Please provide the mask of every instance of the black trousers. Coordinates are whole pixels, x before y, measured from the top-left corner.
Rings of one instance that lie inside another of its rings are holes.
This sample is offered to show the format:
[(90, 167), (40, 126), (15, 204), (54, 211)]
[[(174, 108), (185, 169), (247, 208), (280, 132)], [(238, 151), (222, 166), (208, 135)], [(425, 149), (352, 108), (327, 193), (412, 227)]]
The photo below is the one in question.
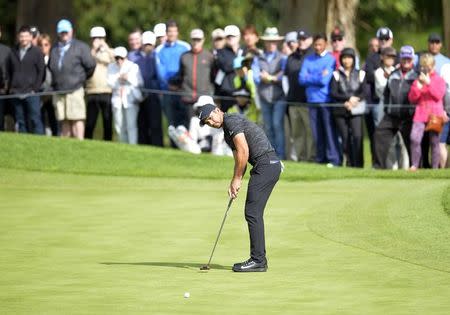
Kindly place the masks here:
[(258, 158), (250, 173), (250, 177), (245, 205), (245, 218), (248, 224), (250, 239), (250, 257), (259, 263), (266, 262), (265, 235), (263, 215), (266, 204), (271, 193), (280, 176), (281, 168), (281, 163), (275, 152), (270, 152)]
[(112, 141), (112, 115), (111, 94), (106, 93), (102, 94), (87, 94), (87, 111), (85, 133), (85, 138), (92, 140), (99, 112), (100, 110), (102, 114), (103, 124), (103, 139), (108, 141)]
[(354, 167), (363, 167), (364, 163), (363, 152), (363, 118), (362, 114), (357, 116), (335, 116), (335, 121), (340, 135), (342, 139), (343, 149), (345, 154), (347, 158), (347, 166)]
[(384, 169), (386, 168), (386, 160), (392, 140), (395, 135), (399, 130), (402, 135), (402, 137), (409, 154), (410, 156), (410, 137), (412, 126), (412, 118), (400, 118), (386, 114), (385, 114), (379, 125), (377, 127), (375, 131), (374, 137), (375, 151), (375, 162), (374, 167)]
[(42, 99), (41, 114), (42, 123), (45, 130), (46, 123), (47, 121), (52, 133), (52, 136), (57, 136), (59, 132), (58, 129), (58, 122), (56, 117), (55, 110), (53, 104), (52, 97), (43, 97)]
[(138, 144), (144, 144), (158, 146), (163, 147), (162, 118), (162, 111), (158, 95), (154, 94), (148, 95), (140, 105), (138, 116)]

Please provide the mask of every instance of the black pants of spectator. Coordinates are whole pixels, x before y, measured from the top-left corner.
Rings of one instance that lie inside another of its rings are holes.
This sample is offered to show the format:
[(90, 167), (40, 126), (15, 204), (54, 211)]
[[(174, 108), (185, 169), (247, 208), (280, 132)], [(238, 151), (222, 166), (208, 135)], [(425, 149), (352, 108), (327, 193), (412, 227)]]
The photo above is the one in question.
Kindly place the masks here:
[(160, 102), (158, 96), (154, 94), (147, 96), (141, 104), (138, 115), (138, 143), (141, 144), (158, 146), (163, 147), (162, 118), (162, 112)]
[(267, 202), (273, 189), (279, 178), (281, 170), (281, 163), (275, 152), (271, 152), (259, 157), (250, 173), (250, 177), (245, 205), (245, 218), (248, 224), (250, 239), (250, 254), (251, 258), (260, 263), (266, 262), (265, 236), (264, 221), (263, 219), (264, 211)]
[(410, 155), (410, 137), (412, 126), (412, 118), (401, 118), (385, 114), (383, 118), (378, 126), (375, 131), (374, 137), (375, 149), (375, 163), (374, 167), (384, 169), (386, 168), (386, 160), (392, 140), (396, 133), (400, 131), (401, 134), (409, 155)]
[(92, 139), (94, 134), (95, 129), (99, 112), (101, 111), (102, 115), (103, 123), (103, 139), (108, 141), (112, 141), (112, 115), (111, 94), (105, 93), (101, 94), (87, 94), (87, 113), (86, 117), (85, 138)]
[(4, 99), (0, 99), (0, 131), (4, 131), (5, 130), (4, 125), (5, 115), (6, 101)]
[(41, 113), (42, 123), (45, 131), (46, 123), (47, 121), (53, 137), (54, 136), (58, 136), (59, 132), (58, 127), (58, 123), (55, 112), (52, 99), (51, 97), (43, 97), (42, 100)]
[(335, 120), (337, 128), (342, 140), (343, 149), (347, 159), (346, 165), (352, 167), (358, 167), (362, 168), (364, 166), (363, 149), (363, 115), (353, 116), (335, 116)]
[(375, 165), (377, 164), (375, 156), (376, 156), (375, 149), (375, 141), (374, 137), (376, 128), (374, 121), (373, 111), (369, 111), (368, 113), (364, 115), (365, 121), (366, 126), (369, 139), (372, 157), (372, 164)]

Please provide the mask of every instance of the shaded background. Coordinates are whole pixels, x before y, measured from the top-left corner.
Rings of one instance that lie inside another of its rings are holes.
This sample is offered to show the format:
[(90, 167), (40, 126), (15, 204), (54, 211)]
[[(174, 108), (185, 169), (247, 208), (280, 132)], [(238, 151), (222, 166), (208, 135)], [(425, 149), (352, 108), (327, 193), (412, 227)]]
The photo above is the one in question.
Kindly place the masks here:
[[(126, 44), (128, 31), (138, 27), (144, 30), (152, 29), (155, 24), (173, 18), (179, 23), (181, 38), (187, 39), (190, 29), (199, 27), (209, 33), (216, 27), (223, 27), (228, 24), (235, 24), (241, 27), (253, 23), (261, 34), (266, 26), (278, 26), (282, 32), (305, 27), (314, 32), (321, 31), (329, 31), (336, 25), (343, 27), (346, 32), (349, 45), (353, 46), (354, 38), (356, 47), (365, 57), (368, 39), (374, 36), (378, 27), (388, 25), (394, 32), (394, 46), (398, 47), (404, 44), (410, 44), (418, 50), (426, 49), (426, 40), (429, 32), (437, 32), (444, 35), (444, 29), (450, 32), (450, 23), (446, 17), (450, 15), (450, 0), (380, 0), (376, 1), (366, 0), (284, 0), (280, 1), (270, 0), (192, 0), (162, 1), (134, 0), (133, 3), (127, 1), (99, 0), (71, 0), (67, 1), (47, 0), (24, 0), (14, 1), (0, 0), (0, 10), (2, 17), (0, 23), (3, 33), (2, 42), (12, 45), (15, 40), (15, 31), (23, 24), (37, 25), (41, 30), (54, 36), (55, 24), (60, 18), (65, 17), (74, 21), (77, 38), (88, 40), (90, 27), (97, 25), (103, 25), (108, 33), (108, 40), (113, 46)], [(446, 51), (450, 51), (448, 47), (450, 34), (446, 34)]]

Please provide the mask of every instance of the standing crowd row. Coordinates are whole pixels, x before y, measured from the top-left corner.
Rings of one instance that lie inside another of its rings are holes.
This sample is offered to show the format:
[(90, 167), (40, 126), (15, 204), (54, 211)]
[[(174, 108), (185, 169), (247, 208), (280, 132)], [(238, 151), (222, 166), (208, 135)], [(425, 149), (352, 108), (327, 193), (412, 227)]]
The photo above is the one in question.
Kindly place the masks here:
[[(90, 30), (91, 46), (75, 38), (72, 23), (64, 19), (57, 23), (57, 39), (54, 44), (48, 34), (41, 34), (36, 27), (22, 26), (18, 33), (18, 45), (12, 48), (0, 44), (0, 131), (5, 130), (5, 114), (13, 117), (12, 129), (22, 132), (58, 135), (81, 139), (93, 137), (99, 113), (103, 116), (103, 140), (113, 140), (113, 126), (121, 142), (163, 146), (162, 118), (164, 114), (170, 126), (182, 126), (203, 151), (211, 151), (212, 130), (194, 123), (198, 108), (205, 102), (200, 96), (212, 96), (223, 111), (241, 114), (262, 126), (280, 158), (326, 164), (330, 167), (339, 166), (363, 167), (363, 126), (366, 125), (371, 147), (373, 168), (403, 167), (415, 170), (420, 167), (446, 167), (449, 136), (450, 60), (441, 54), (442, 38), (437, 34), (429, 34), (428, 51), (416, 53), (412, 46), (402, 46), (398, 52), (393, 48), (393, 32), (387, 27), (380, 28), (369, 44), (369, 53), (363, 64), (353, 48), (347, 47), (344, 32), (337, 26), (328, 38), (325, 34), (313, 34), (303, 29), (280, 36), (276, 27), (267, 27), (261, 37), (253, 25), (241, 30), (233, 24), (212, 32), (212, 50), (204, 49), (205, 35), (201, 28), (190, 31), (190, 44), (178, 39), (178, 24), (174, 21), (157, 24), (152, 31), (133, 30), (128, 36), (128, 49), (122, 46), (111, 49), (107, 43), (105, 29), (99, 25)], [(395, 147), (403, 148), (403, 154), (395, 159)], [(263, 41), (263, 50), (258, 47), (259, 40)], [(245, 45), (241, 47), (241, 34)], [(331, 50), (327, 51), (329, 39)]]

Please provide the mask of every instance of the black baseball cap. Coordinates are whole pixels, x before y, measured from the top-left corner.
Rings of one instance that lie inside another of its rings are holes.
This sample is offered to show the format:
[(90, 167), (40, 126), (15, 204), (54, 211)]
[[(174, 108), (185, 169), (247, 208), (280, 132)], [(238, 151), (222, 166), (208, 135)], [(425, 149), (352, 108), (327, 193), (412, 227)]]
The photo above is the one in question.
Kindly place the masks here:
[(428, 38), (428, 42), (442, 42), (442, 38), (439, 34), (435, 33), (431, 33)]
[(332, 41), (337, 40), (342, 40), (345, 35), (343, 31), (339, 27), (335, 27), (331, 33), (331, 37), (330, 35)]
[(198, 117), (200, 121), (199, 124), (200, 126), (204, 126), (205, 124), (205, 120), (210, 116), (211, 112), (215, 110), (217, 108), (215, 105), (211, 104), (206, 104), (199, 109), (199, 115)]
[(249, 92), (245, 89), (240, 89), (235, 91), (231, 94), (235, 97), (243, 97), (250, 98), (251, 96)]
[(297, 37), (299, 40), (302, 39), (306, 39), (310, 37), (311, 37), (311, 35), (308, 30), (304, 29), (299, 29), (297, 33)]

